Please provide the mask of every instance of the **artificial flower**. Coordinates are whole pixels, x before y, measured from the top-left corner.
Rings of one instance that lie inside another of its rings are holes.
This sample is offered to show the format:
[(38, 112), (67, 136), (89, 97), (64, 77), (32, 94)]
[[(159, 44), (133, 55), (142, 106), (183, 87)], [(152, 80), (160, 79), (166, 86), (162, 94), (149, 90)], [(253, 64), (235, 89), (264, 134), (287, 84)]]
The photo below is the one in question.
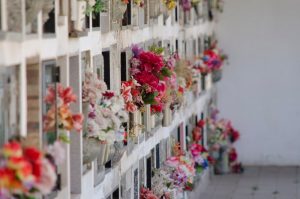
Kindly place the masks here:
[[(104, 143), (108, 143), (110, 144), (116, 141), (122, 141), (124, 136), (123, 133), (122, 124), (128, 120), (128, 114), (125, 109), (129, 103), (129, 98), (131, 97), (126, 98), (128, 102), (124, 101), (124, 96), (132, 94), (130, 93), (126, 93), (126, 94), (121, 91), (121, 95), (117, 95), (115, 92), (107, 90), (107, 86), (103, 86), (104, 82), (94, 75), (93, 75), (91, 71), (86, 71), (86, 76), (85, 80), (89, 82), (84, 82), (84, 85), (93, 85), (88, 81), (96, 81), (98, 85), (102, 86), (98, 88), (93, 88), (93, 86), (86, 90), (85, 95), (89, 96), (88, 92), (96, 90), (101, 93), (96, 94), (94, 100), (89, 100), (89, 106), (88, 106), (86, 123), (85, 136), (97, 139)], [(127, 92), (128, 87), (122, 86), (126, 91)]]
[(170, 10), (171, 10), (175, 8), (177, 3), (177, 1), (175, 0), (162, 0), (165, 5), (169, 11)]
[(2, 149), (2, 154), (6, 157), (18, 157), (22, 156), (22, 148), (19, 142), (13, 141), (11, 142), (9, 142), (5, 144), (4, 145)]
[(50, 145), (46, 148), (47, 153), (51, 155), (54, 159), (56, 164), (62, 164), (65, 159), (65, 152), (62, 142), (58, 141), (57, 140), (54, 144)]
[(44, 158), (41, 162), (41, 166), (42, 174), (40, 180), (38, 181), (37, 182), (35, 186), (42, 194), (48, 194), (52, 191), (56, 184), (57, 176), (54, 167), (50, 162), (48, 159)]
[(59, 83), (56, 88), (53, 86), (49, 86), (47, 90), (47, 94), (44, 100), (50, 107), (47, 112), (43, 117), (43, 125), (44, 131), (48, 132), (55, 131), (57, 127), (60, 130), (65, 130), (69, 131), (74, 128), (76, 131), (80, 132), (82, 128), (83, 116), (82, 114), (73, 114), (70, 108), (70, 104), (76, 102), (76, 96), (74, 95), (71, 87), (64, 88)]
[[(55, 169), (53, 165), (49, 163), (48, 158), (44, 153), (37, 149), (33, 147), (27, 147), (23, 148), (20, 143), (15, 141), (11, 141), (5, 145), (1, 150), (0, 148), (0, 154), (7, 154), (0, 157), (0, 199), (23, 198), (31, 198), (35, 196), (46, 194), (50, 193), (53, 189), (56, 183), (56, 174)], [(12, 148), (17, 150), (17, 155), (10, 154)]]

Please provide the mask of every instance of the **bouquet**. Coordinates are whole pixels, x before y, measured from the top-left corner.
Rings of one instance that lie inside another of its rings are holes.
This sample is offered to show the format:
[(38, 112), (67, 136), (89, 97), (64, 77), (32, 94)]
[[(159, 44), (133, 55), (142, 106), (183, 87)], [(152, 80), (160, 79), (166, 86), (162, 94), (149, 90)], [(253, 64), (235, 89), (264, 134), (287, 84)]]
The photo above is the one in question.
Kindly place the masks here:
[(128, 81), (122, 83), (121, 90), (121, 95), (123, 96), (125, 103), (125, 108), (127, 112), (133, 113), (144, 106), (144, 104), (140, 91), (140, 87), (141, 85), (137, 83), (138, 82), (134, 79), (132, 79)]
[(162, 50), (158, 48), (153, 48), (152, 51), (145, 51), (140, 48), (133, 46), (132, 50), (134, 55), (130, 62), (131, 62), (131, 70), (130, 70), (132, 78), (140, 85), (137, 87), (142, 98), (144, 104), (151, 104), (151, 109), (153, 113), (159, 113), (163, 111), (164, 105), (164, 99), (167, 87), (164, 78), (170, 76), (170, 71), (165, 65), (164, 60), (161, 54)]
[(55, 160), (50, 154), (45, 154), (39, 150), (33, 147), (22, 147), (20, 143), (16, 141), (7, 142), (0, 151), (0, 199), (23, 198), (33, 199), (38, 198), (42, 195), (48, 194), (53, 190), (56, 185), (57, 175), (56, 177)]
[(177, 1), (175, 0), (162, 0), (168, 10), (172, 10), (176, 7)]
[(180, 0), (180, 4), (185, 12), (186, 12), (191, 10), (192, 6), (191, 0)]
[(189, 151), (195, 163), (195, 166), (197, 173), (201, 173), (204, 168), (205, 170), (208, 166), (208, 151), (202, 146), (198, 144), (192, 144), (190, 147)]
[(128, 120), (128, 114), (125, 110), (125, 103), (123, 98), (121, 95), (117, 95), (112, 91), (107, 90), (107, 88), (104, 82), (98, 79), (96, 75), (91, 72), (87, 71), (85, 75), (85, 80), (83, 90), (83, 95), (84, 101), (89, 102), (87, 109), (87, 127), (85, 134), (88, 137), (97, 139), (104, 143), (112, 143), (115, 141), (120, 141), (124, 140), (124, 135), (125, 131), (121, 125)]
[(135, 5), (139, 7), (143, 7), (144, 5), (144, 0), (133, 0), (134, 5)]
[(142, 187), (140, 191), (140, 199), (159, 199), (152, 191), (144, 187)]
[(76, 102), (76, 96), (74, 95), (71, 87), (64, 88), (60, 83), (56, 86), (49, 86), (47, 90), (47, 94), (44, 100), (48, 106), (50, 106), (47, 112), (43, 119), (43, 130), (49, 133), (59, 129), (59, 139), (63, 141), (68, 142), (67, 136), (63, 131), (70, 131), (74, 129), (79, 132), (82, 130), (83, 116), (82, 114), (73, 114), (70, 109), (70, 104)]

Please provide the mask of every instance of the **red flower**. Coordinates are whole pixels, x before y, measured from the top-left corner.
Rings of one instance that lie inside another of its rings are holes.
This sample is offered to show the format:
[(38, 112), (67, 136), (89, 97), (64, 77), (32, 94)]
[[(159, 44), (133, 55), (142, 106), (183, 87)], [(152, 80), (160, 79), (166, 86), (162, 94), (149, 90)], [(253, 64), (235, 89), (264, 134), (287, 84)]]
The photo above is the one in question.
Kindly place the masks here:
[(199, 128), (203, 128), (205, 124), (205, 120), (201, 120), (199, 121), (198, 121), (197, 125)]
[(107, 91), (104, 93), (103, 92), (103, 96), (108, 99), (112, 99), (110, 98), (114, 97), (115, 94), (113, 93), (115, 92)]
[(156, 104), (158, 105), (153, 105), (151, 106), (152, 112), (157, 113), (159, 113), (163, 111), (163, 104)]
[(143, 71), (141, 72), (137, 74), (136, 74), (135, 78), (138, 82), (139, 83), (143, 85), (146, 84), (153, 88), (157, 88), (157, 87), (159, 83), (159, 79), (154, 75), (150, 72)]
[(83, 125), (84, 116), (81, 114), (74, 114), (73, 116), (72, 114), (73, 125), (74, 129), (79, 132), (82, 130), (83, 126), (82, 123)]
[(38, 150), (37, 149), (32, 147), (29, 147), (24, 149), (24, 154), (25, 158), (32, 162), (40, 161), (42, 157), (42, 153)]
[(182, 94), (184, 93), (184, 88), (180, 86), (179, 85), (178, 92)]
[(236, 151), (235, 148), (232, 148), (229, 153), (229, 161), (232, 162), (236, 161), (238, 156)]
[(67, 87), (64, 89), (61, 84), (58, 84), (58, 93), (60, 98), (63, 99), (64, 104), (67, 104), (72, 102), (76, 102), (76, 95), (73, 94), (73, 89), (71, 87)]
[(193, 130), (193, 139), (195, 142), (199, 142), (202, 138), (201, 129), (199, 127), (195, 127)]
[(22, 149), (20, 143), (13, 141), (12, 142), (6, 143), (3, 147), (2, 152), (3, 150), (3, 155), (7, 157), (18, 157), (22, 156)]
[(49, 86), (47, 90), (47, 94), (44, 99), (45, 102), (49, 104), (53, 104), (55, 101), (56, 94), (55, 90), (53, 86)]
[(164, 62), (162, 56), (156, 54), (152, 52), (147, 52), (143, 51), (145, 52), (140, 53), (139, 58), (141, 62), (141, 66), (142, 70), (149, 71), (155, 70), (153, 71), (155, 72), (159, 72), (164, 65)]

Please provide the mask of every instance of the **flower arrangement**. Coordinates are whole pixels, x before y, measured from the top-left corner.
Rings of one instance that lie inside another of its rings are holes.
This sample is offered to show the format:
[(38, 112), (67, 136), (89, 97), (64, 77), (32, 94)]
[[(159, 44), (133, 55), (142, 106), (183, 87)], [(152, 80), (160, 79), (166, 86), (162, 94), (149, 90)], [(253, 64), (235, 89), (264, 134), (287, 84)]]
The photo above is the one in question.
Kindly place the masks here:
[(186, 12), (191, 10), (192, 6), (191, 0), (180, 0), (180, 4), (185, 12)]
[(193, 77), (192, 68), (189, 63), (188, 61), (184, 60), (178, 60), (176, 64), (175, 70), (177, 77), (177, 81), (179, 85), (182, 89), (187, 90), (191, 89)]
[(89, 16), (91, 12), (93, 16), (93, 18), (97, 16), (94, 15), (97, 14), (107, 9), (106, 5), (104, 4), (106, 3), (102, 1), (104, 0), (89, 0), (87, 6), (86, 11), (86, 15)]
[(129, 3), (129, 0), (120, 0), (122, 3), (127, 4)]
[(177, 1), (175, 0), (162, 0), (162, 1), (165, 5), (168, 10), (172, 10), (176, 7)]
[(70, 104), (76, 102), (76, 96), (74, 95), (71, 87), (63, 88), (62, 84), (58, 84), (54, 86), (49, 86), (47, 90), (47, 94), (44, 99), (45, 103), (50, 106), (50, 107), (47, 113), (44, 117), (43, 124), (44, 131), (49, 133), (58, 130), (59, 132), (59, 139), (63, 141), (68, 142), (67, 136), (63, 131), (69, 131), (73, 129), (80, 132), (82, 128), (83, 118), (83, 114), (73, 114), (70, 109)]
[(202, 173), (203, 169), (206, 169), (208, 166), (208, 152), (204, 147), (200, 145), (195, 143), (196, 144), (192, 144), (189, 149), (190, 153), (191, 154), (193, 159), (195, 163), (195, 166), (197, 173)]
[(152, 191), (144, 187), (141, 187), (140, 194), (140, 199), (159, 199)]
[(125, 131), (122, 127), (122, 123), (126, 122), (128, 119), (128, 115), (125, 109), (125, 103), (123, 98), (121, 95), (117, 95), (112, 91), (107, 90), (106, 84), (102, 81), (98, 79), (97, 75), (90, 71), (86, 71), (85, 76), (85, 80), (83, 84), (83, 101), (88, 103), (86, 108), (87, 110), (87, 127), (85, 130), (85, 136), (90, 138), (94, 138), (104, 143), (112, 143), (115, 141), (120, 141), (124, 140), (124, 135)]
[(166, 90), (165, 95), (163, 98), (164, 104), (170, 106), (165, 108), (171, 108), (173, 111), (176, 105), (177, 107), (180, 103), (180, 97), (182, 97), (181, 93), (178, 92), (178, 88), (179, 86), (177, 82), (177, 76), (175, 72), (175, 68), (176, 62), (178, 59), (178, 55), (179, 54), (175, 53), (165, 58), (164, 63), (165, 61), (165, 66), (164, 73), (166, 73), (166, 74), (163, 79), (166, 85)]
[[(209, 143), (210, 145), (210, 152), (212, 155), (217, 153), (219, 152), (221, 148), (227, 148), (228, 153), (229, 165), (231, 169), (231, 172), (235, 173), (239, 173), (243, 172), (243, 168), (242, 164), (238, 161), (238, 155), (236, 149), (231, 145), (234, 143), (240, 138), (240, 134), (233, 126), (231, 122), (231, 121), (224, 119), (219, 119), (218, 120), (217, 115), (219, 111), (216, 109), (212, 108), (211, 113), (211, 119), (208, 120), (208, 124), (210, 131)], [(220, 162), (218, 155), (213, 158), (216, 159), (216, 163)]]
[(133, 46), (132, 48), (133, 56), (130, 62), (131, 64), (131, 70), (130, 70), (132, 78), (140, 85), (137, 87), (142, 98), (144, 104), (150, 104), (152, 113), (159, 113), (163, 111), (164, 106), (165, 102), (164, 98), (166, 93), (167, 86), (164, 80), (165, 77), (170, 77), (170, 73), (169, 69), (165, 65), (164, 60), (161, 54), (163, 49), (157, 48), (152, 48), (152, 51), (145, 51), (140, 48)]
[(123, 96), (125, 103), (125, 108), (127, 112), (133, 113), (144, 106), (144, 104), (140, 91), (140, 87), (141, 85), (137, 83), (138, 82), (134, 79), (132, 79), (122, 83), (121, 90), (121, 95)]
[(195, 175), (194, 161), (187, 155), (186, 156), (180, 155), (182, 156), (174, 156), (167, 159), (165, 163), (166, 166), (171, 168), (173, 170), (172, 171), (169, 175), (170, 179), (175, 187), (180, 190), (190, 190), (190, 189), (193, 185), (193, 178)]
[(144, 5), (144, 0), (133, 0), (134, 5), (135, 5), (139, 7), (143, 7)]
[(42, 195), (48, 194), (52, 191), (56, 184), (56, 179), (57, 179), (54, 159), (49, 154), (45, 154), (39, 150), (33, 147), (22, 147), (20, 143), (16, 141), (13, 141), (6, 143), (0, 151), (0, 198), (6, 199), (15, 198), (27, 198), (34, 199)]
[(201, 1), (202, 0), (191, 0), (192, 7), (193, 6), (194, 6), (198, 5)]

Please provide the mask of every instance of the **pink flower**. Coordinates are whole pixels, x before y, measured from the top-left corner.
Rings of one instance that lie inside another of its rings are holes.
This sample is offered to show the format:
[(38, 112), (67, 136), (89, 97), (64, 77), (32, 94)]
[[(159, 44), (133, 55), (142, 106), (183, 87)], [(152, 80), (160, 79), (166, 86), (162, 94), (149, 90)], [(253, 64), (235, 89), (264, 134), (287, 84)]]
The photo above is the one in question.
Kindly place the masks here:
[(47, 90), (47, 93), (44, 99), (45, 102), (49, 104), (53, 104), (55, 102), (56, 94), (55, 90), (53, 86), (49, 86)]
[(135, 104), (131, 103), (127, 103), (126, 106), (126, 110), (129, 112), (133, 113), (137, 111), (137, 106)]
[(172, 156), (174, 157), (170, 157), (166, 160), (165, 164), (170, 167), (173, 167), (174, 168), (178, 166), (180, 162), (180, 158), (176, 156)]
[(40, 180), (36, 183), (35, 187), (43, 194), (50, 194), (54, 187), (55, 187), (57, 178), (54, 166), (48, 160), (44, 158), (41, 163), (42, 168), (42, 174)]
[(73, 127), (76, 131), (80, 132), (82, 130), (84, 117), (83, 116), (82, 114), (74, 114), (73, 116), (72, 114), (73, 123)]

